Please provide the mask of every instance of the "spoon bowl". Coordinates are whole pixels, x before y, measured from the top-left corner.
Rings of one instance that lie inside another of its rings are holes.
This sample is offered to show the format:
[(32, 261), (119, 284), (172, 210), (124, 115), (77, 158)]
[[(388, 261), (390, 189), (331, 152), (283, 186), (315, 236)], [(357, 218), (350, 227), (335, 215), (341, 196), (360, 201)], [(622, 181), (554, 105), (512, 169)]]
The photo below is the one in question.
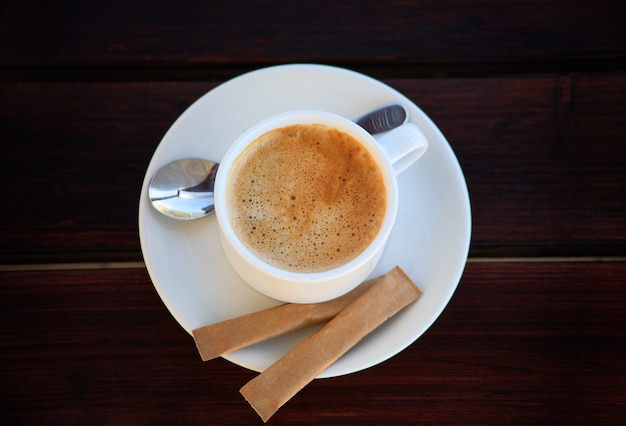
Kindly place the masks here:
[(171, 218), (182, 220), (190, 220), (200, 218), (213, 213), (214, 209), (213, 192), (214, 182), (219, 164), (210, 160), (199, 158), (183, 158), (170, 163), (159, 170), (152, 178), (148, 187), (148, 194), (153, 206), (160, 212)]

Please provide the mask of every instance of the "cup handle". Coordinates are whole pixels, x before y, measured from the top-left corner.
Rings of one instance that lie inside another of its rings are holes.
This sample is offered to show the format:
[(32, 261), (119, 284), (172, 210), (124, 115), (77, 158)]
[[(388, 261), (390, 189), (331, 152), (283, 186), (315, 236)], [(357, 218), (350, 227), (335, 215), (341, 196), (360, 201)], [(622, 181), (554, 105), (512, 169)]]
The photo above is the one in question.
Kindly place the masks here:
[(393, 166), (395, 174), (398, 175), (421, 157), (426, 151), (428, 147), (428, 141), (426, 137), (419, 127), (412, 123), (407, 123), (396, 128), (390, 131), (377, 140), (380, 145)]

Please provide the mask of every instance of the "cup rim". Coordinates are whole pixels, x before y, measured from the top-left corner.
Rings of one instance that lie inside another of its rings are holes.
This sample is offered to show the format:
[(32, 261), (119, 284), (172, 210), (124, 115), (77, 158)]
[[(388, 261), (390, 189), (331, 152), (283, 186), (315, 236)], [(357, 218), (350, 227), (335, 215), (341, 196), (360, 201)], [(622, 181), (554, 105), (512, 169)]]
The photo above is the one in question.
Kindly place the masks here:
[[(250, 263), (276, 279), (288, 280), (294, 283), (319, 285), (331, 279), (341, 278), (353, 272), (376, 256), (383, 248), (392, 230), (397, 212), (398, 194), (396, 178), (391, 163), (371, 134), (354, 122), (340, 115), (326, 111), (305, 109), (287, 111), (272, 115), (255, 123), (238, 136), (229, 148), (220, 163), (216, 177), (214, 192), (215, 211), (222, 236)], [(249, 144), (265, 133), (292, 124), (322, 124), (348, 133), (364, 146), (375, 159), (383, 177), (387, 202), (385, 214), (382, 225), (375, 237), (363, 252), (344, 264), (322, 272), (301, 272), (285, 270), (270, 264), (256, 256), (237, 236), (231, 224), (226, 210), (227, 186), (231, 165)]]

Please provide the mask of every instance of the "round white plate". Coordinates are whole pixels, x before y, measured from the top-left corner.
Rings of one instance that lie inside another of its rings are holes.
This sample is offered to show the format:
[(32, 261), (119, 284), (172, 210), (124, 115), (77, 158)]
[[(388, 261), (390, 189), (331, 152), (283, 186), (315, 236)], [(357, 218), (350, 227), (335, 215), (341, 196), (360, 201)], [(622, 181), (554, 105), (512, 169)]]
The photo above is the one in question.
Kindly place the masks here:
[[(375, 365), (395, 355), (420, 337), (433, 323), (448, 303), (460, 280), (468, 254), (471, 230), (471, 216), (468, 190), (461, 168), (448, 142), (432, 121), (410, 100), (392, 88), (372, 78), (344, 69), (321, 65), (295, 64), (267, 68), (248, 73), (226, 82), (201, 97), (183, 113), (166, 133), (151, 160), (144, 179), (139, 208), (139, 227), (142, 251), (149, 274), (159, 295), (170, 312), (187, 332), (205, 325), (273, 306), (280, 303), (253, 290), (232, 270), (222, 252), (218, 238), (216, 217), (211, 216), (195, 221), (176, 221), (162, 215), (151, 206), (147, 194), (148, 180), (163, 165), (182, 157), (201, 157), (220, 160), (233, 140), (250, 125), (270, 115), (292, 109), (322, 109), (355, 119), (372, 110), (390, 103), (399, 102), (407, 107), (410, 120), (421, 128), (429, 139), (429, 149), (422, 158), (399, 176), (399, 213), (385, 252), (372, 277), (382, 275), (398, 264), (423, 290), (422, 297), (376, 330), (318, 377), (331, 377), (352, 373)], [(262, 371), (313, 331), (309, 328), (224, 355), (231, 362), (256, 371)]]

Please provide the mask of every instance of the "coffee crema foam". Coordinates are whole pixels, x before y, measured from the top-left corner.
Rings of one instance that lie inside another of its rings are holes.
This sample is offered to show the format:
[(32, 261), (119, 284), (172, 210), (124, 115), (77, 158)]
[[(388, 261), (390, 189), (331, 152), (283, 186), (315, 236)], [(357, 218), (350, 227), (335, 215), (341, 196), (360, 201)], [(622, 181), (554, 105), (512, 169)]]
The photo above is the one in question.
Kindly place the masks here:
[(382, 175), (373, 157), (360, 143), (346, 133), (320, 124), (296, 124), (273, 130), (263, 135), (248, 146), (235, 161), (230, 173), (228, 208), (232, 225), (238, 237), (252, 252), (267, 263), (282, 269), (298, 272), (319, 272), (335, 268), (348, 262), (363, 252), (376, 236), (382, 224), (386, 208), (386, 192)]

